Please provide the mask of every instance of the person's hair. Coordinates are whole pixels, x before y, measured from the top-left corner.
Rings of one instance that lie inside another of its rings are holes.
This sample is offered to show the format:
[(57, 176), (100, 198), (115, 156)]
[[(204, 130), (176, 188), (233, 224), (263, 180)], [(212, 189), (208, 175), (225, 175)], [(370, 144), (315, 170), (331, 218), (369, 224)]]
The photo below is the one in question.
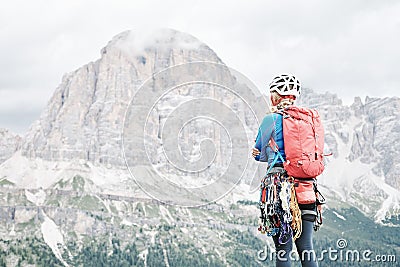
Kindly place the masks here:
[(276, 91), (272, 91), (271, 93), (271, 97), (273, 98), (275, 102), (279, 102), (278, 103), (276, 106), (277, 109), (283, 109), (289, 106), (294, 105), (295, 99), (295, 97), (293, 96), (282, 96), (278, 93)]

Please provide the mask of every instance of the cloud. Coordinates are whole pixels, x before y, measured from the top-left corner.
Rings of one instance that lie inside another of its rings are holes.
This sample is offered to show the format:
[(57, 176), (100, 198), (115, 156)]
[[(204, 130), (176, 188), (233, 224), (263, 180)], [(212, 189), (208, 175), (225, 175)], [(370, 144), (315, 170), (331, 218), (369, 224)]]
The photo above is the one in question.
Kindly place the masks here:
[[(20, 92), (32, 98), (31, 102), (26, 104), (37, 114), (43, 109), (64, 74), (98, 58), (100, 49), (115, 35), (128, 29), (140, 29), (166, 27), (188, 32), (210, 46), (225, 63), (246, 75), (263, 89), (274, 74), (281, 72), (291, 72), (297, 74), (305, 86), (324, 91), (335, 92), (349, 103), (355, 95), (385, 96), (398, 94), (400, 79), (398, 72), (400, 37), (400, 3), (396, 1), (375, 1), (369, 0), (339, 1), (236, 1), (114, 1), (43, 1), (11, 1), (3, 3), (0, 13), (0, 73), (0, 92), (6, 90), (9, 98), (14, 100), (0, 103), (5, 105), (1, 110), (0, 116), (23, 116), (17, 114)], [(0, 126), (17, 130), (13, 123), (0, 118)], [(30, 125), (27, 121), (25, 129)]]
[(0, 127), (1, 128), (11, 129), (13, 133), (16, 133), (22, 136), (25, 134), (28, 128), (34, 120), (35, 121), (40, 115), (41, 110), (35, 109), (30, 110), (24, 109), (11, 109), (13, 110), (8, 110), (6, 115), (0, 117), (0, 125), (7, 125), (10, 127)]

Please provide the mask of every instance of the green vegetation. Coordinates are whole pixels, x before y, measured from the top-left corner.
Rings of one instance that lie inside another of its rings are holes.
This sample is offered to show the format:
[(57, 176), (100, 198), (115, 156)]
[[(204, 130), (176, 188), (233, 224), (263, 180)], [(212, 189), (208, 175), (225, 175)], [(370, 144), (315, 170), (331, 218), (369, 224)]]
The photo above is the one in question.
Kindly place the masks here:
[(189, 244), (181, 243), (183, 244), (174, 245), (170, 243), (164, 246), (165, 253), (167, 258), (165, 258), (164, 252), (162, 247), (159, 241), (155, 245), (151, 246), (147, 257), (147, 266), (166, 266), (165, 261), (168, 261), (169, 266), (173, 267), (188, 266), (225, 266), (221, 260), (216, 255), (212, 254), (203, 254), (199, 248), (196, 248), (193, 244)]
[(75, 175), (73, 178), (72, 185), (73, 190), (78, 191), (84, 191), (84, 189), (85, 181), (83, 177), (79, 175)]
[(395, 215), (391, 216), (392, 217), (386, 219), (385, 221), (384, 219), (384, 223), (389, 223), (396, 226), (400, 226), (400, 215)]
[[(257, 204), (251, 201), (239, 201), (233, 206), (234, 210), (225, 207), (224, 211), (191, 208), (187, 210), (166, 206), (174, 220), (172, 224), (163, 223), (159, 206), (152, 203), (122, 201), (123, 215), (117, 214), (116, 208), (119, 203), (111, 204), (111, 214), (98, 197), (77, 191), (72, 198), (49, 195), (48, 201), (59, 201), (62, 205), (88, 211), (81, 214), (80, 219), (94, 220), (91, 231), (84, 231), (85, 234), (74, 232), (74, 222), (68, 221), (60, 225), (66, 245), (60, 248), (64, 260), (72, 266), (144, 266), (146, 261), (147, 266), (165, 266), (167, 261), (170, 266), (274, 266), (274, 261), (257, 261), (257, 253), (266, 247), (267, 236), (256, 232), (258, 210), (248, 206)], [(379, 225), (358, 210), (344, 203), (332, 204), (330, 206), (338, 209), (327, 209), (324, 213), (324, 224), (319, 232), (314, 233), (314, 244), (317, 254), (329, 248), (337, 249), (337, 239), (346, 239), (350, 250), (371, 250), (372, 255), (400, 255), (400, 241), (398, 237), (398, 228)], [(56, 258), (41, 236), (37, 237), (40, 232), (40, 224), (33, 219), (23, 224), (15, 224), (15, 233), (33, 237), (26, 238), (16, 237), (10, 240), (0, 240), (0, 266), (26, 266), (30, 264), (36, 266), (62, 266), (61, 262)], [(333, 262), (326, 258), (318, 266), (383, 266), (374, 262)], [(395, 225), (399, 225), (399, 217), (393, 217), (389, 220)], [(125, 217), (134, 224), (129, 226), (121, 223)], [(81, 179), (76, 177), (76, 188), (82, 187)], [(396, 263), (385, 263), (385, 266), (396, 266)], [(300, 265), (297, 261), (294, 266)], [(71, 210), (71, 215), (76, 211)]]
[(145, 209), (146, 207), (146, 215), (149, 217), (156, 217), (158, 216), (160, 211), (159, 212), (159, 207), (155, 205), (151, 204), (146, 204)]
[(0, 266), (7, 266), (7, 261), (11, 258), (16, 258), (16, 266), (24, 266), (27, 264), (34, 264), (37, 266), (55, 266), (53, 267), (64, 266), (54, 255), (49, 247), (45, 244), (43, 239), (40, 239), (36, 237), (26, 237), (28, 238), (12, 240), (11, 241), (7, 240), (0, 239)]
[(68, 182), (63, 179), (60, 180), (55, 184), (58, 185), (60, 189), (64, 189), (68, 184)]
[(14, 183), (6, 179), (7, 178), (2, 178), (0, 181), (0, 186), (13, 186), (14, 184)]
[(118, 239), (113, 238), (110, 244), (104, 241), (96, 242), (93, 241), (84, 245), (80, 250), (75, 242), (70, 242), (67, 246), (69, 250), (73, 256), (71, 260), (65, 252), (65, 257), (63, 257), (70, 265), (75, 266), (86, 266), (90, 267), (105, 266), (126, 267), (133, 266), (144, 266), (144, 261), (140, 258), (139, 253), (136, 247), (135, 243), (130, 243), (123, 247)]
[[(64, 248), (63, 259), (72, 266), (91, 266), (95, 267), (102, 266), (116, 266), (120, 267), (139, 266), (144, 266), (144, 261), (140, 259), (139, 254), (134, 243), (129, 244), (123, 247), (120, 246), (120, 241), (116, 239), (112, 239), (111, 245), (105, 242), (90, 242), (79, 249), (76, 243), (72, 242), (67, 245), (68, 250)], [(14, 257), (18, 267), (28, 264), (33, 264), (37, 266), (64, 266), (55, 256), (49, 247), (45, 244), (44, 240), (36, 237), (32, 238), (18, 239), (10, 241), (0, 239), (0, 266), (6, 266), (9, 259)], [(70, 255), (68, 251), (72, 253)]]
[(237, 200), (237, 204), (246, 205), (253, 206), (257, 206), (258, 204), (258, 202), (247, 200), (239, 200), (238, 202)]
[(100, 200), (98, 197), (90, 195), (85, 195), (81, 197), (73, 197), (69, 202), (69, 206), (75, 207), (82, 210), (89, 210), (87, 211), (93, 210), (102, 211), (106, 211), (106, 207), (104, 205)]
[[(345, 239), (347, 243), (347, 247), (343, 251), (352, 250), (357, 250), (361, 252), (369, 249), (372, 253), (371, 255), (399, 255), (400, 249), (400, 241), (398, 235), (398, 229), (394, 227), (390, 227), (377, 224), (372, 220), (368, 218), (358, 210), (354, 208), (338, 209), (327, 210), (324, 214), (324, 224), (322, 229), (314, 234), (314, 246), (317, 251), (321, 251), (328, 248), (337, 249), (337, 241), (340, 239)], [(338, 265), (344, 264), (347, 266), (383, 266), (374, 262), (357, 261), (351, 262), (343, 262), (337, 261)], [(319, 267), (332, 266), (332, 261), (325, 260), (319, 263)], [(343, 216), (347, 220), (343, 220), (334, 215), (333, 210)], [(397, 266), (396, 264), (387, 262), (384, 266)]]
[(19, 229), (24, 230), (22, 229), (26, 229), (28, 228), (29, 230), (29, 227), (33, 227), (35, 224), (35, 218), (31, 218), (30, 220), (22, 223), (18, 223), (17, 226), (17, 230)]
[(265, 242), (258, 238), (254, 236), (251, 232), (247, 231), (241, 232), (237, 230), (229, 231), (229, 238), (233, 242), (229, 244), (230, 250), (227, 256), (227, 262), (232, 266), (275, 266), (273, 265), (268, 265), (268, 262), (261, 262), (257, 260), (257, 252), (265, 247)]

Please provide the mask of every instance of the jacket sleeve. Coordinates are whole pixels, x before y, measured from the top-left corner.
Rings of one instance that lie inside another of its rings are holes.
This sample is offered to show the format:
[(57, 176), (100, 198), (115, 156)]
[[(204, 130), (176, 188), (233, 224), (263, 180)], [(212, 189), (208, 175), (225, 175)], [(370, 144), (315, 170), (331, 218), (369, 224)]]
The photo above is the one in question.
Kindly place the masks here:
[(268, 160), (267, 148), (269, 140), (270, 140), (274, 125), (274, 121), (273, 114), (270, 114), (265, 117), (262, 122), (259, 128), (256, 140), (255, 147), (257, 149), (261, 152), (260, 153), (256, 158), (255, 156), (255, 160), (263, 162), (267, 162)]
[[(261, 132), (261, 126), (258, 131), (257, 137), (256, 139), (255, 146), (253, 146), (261, 152), (261, 140), (260, 136), (263, 135), (259, 132)], [(260, 155), (262, 154), (257, 155), (254, 159), (257, 161), (260, 161)]]

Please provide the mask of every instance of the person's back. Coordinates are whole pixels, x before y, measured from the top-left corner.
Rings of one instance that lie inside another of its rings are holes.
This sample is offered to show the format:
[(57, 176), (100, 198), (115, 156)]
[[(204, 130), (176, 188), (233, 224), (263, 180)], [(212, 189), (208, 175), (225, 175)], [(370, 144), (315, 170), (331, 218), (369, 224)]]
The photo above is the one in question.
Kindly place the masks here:
[[(282, 115), (275, 113), (271, 113), (266, 115), (263, 120), (259, 128), (258, 134), (256, 139), (255, 148), (259, 150), (260, 154), (255, 159), (262, 162), (268, 162), (268, 164), (271, 164), (275, 155), (275, 151), (268, 144), (269, 140), (274, 139), (279, 148), (279, 151), (285, 160), (284, 143), (282, 124)], [(281, 159), (278, 159), (278, 163), (283, 163)]]
[[(293, 105), (296, 98), (300, 95), (301, 89), (300, 82), (292, 75), (283, 74), (274, 78), (270, 85), (270, 97), (274, 112), (265, 116), (260, 126), (252, 154), (256, 161), (268, 162), (268, 170), (266, 175), (262, 180), (261, 185), (265, 187), (260, 196), (260, 205), (262, 225), (261, 232), (265, 232), (273, 238), (275, 244), (277, 257), (276, 262), (276, 266), (291, 266), (290, 253), (292, 250), (292, 243), (293, 231), (290, 224), (293, 218), (289, 206), (291, 194), (289, 177), (283, 167), (283, 163), (286, 159), (285, 150), (284, 151), (285, 143), (283, 132), (283, 117), (279, 111), (289, 106)], [(314, 221), (316, 217), (316, 203), (312, 203), (303, 205), (296, 203), (296, 207), (300, 208), (302, 211), (301, 225), (302, 229), (301, 234), (295, 241), (298, 253), (302, 262), (302, 266), (313, 267), (318, 265), (312, 243), (312, 237)]]

